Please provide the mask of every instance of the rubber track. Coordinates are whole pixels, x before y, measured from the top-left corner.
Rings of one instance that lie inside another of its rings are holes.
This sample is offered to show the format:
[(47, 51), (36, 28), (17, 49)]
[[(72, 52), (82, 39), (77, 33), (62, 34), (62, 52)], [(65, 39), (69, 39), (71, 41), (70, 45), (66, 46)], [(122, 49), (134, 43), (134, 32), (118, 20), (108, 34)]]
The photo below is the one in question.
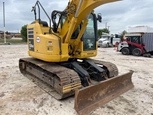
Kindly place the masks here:
[[(74, 91), (76, 88), (78, 89), (82, 87), (81, 84), (80, 78), (77, 73), (73, 70), (67, 68), (63, 66), (59, 65), (55, 63), (51, 63), (43, 62), (43, 61), (32, 58), (22, 58), (21, 60), (20, 58), (19, 64), (20, 70), (25, 76), (31, 80), (38, 86), (46, 92), (51, 95), (55, 98), (58, 99), (62, 99), (68, 97), (72, 95), (74, 95)], [(35, 76), (31, 76), (27, 71), (22, 68), (22, 63), (26, 63), (26, 65), (34, 67), (34, 68), (39, 70), (43, 72), (44, 73), (48, 73), (46, 74), (50, 76), (46, 76), (47, 78), (49, 77), (53, 77), (50, 79), (54, 79), (56, 83), (53, 84), (59, 85), (58, 88), (52, 88), (55, 87), (51, 84), (47, 83), (47, 84), (45, 83), (41, 80)], [(110, 77), (114, 77), (118, 75), (118, 70), (115, 64), (108, 62), (103, 61), (95, 60), (92, 59), (93, 62), (100, 65), (103, 65), (104, 68), (107, 69), (109, 76)], [(68, 86), (66, 85), (70, 86), (68, 90), (70, 91), (65, 93), (62, 92), (63, 86)]]
[[(28, 72), (23, 69), (22, 68), (22, 63), (25, 63), (28, 68), (29, 65), (35, 67), (33, 68), (41, 70), (43, 73), (48, 73), (49, 77), (53, 77), (50, 79), (54, 79), (55, 85), (60, 85), (56, 87), (58, 87), (57, 92), (60, 94), (55, 94), (59, 96), (54, 98), (58, 99), (62, 99), (69, 96), (74, 95), (74, 89), (82, 87), (81, 84), (80, 78), (76, 72), (72, 70), (62, 66), (58, 65), (54, 63), (49, 63), (45, 62), (32, 58), (22, 58), (21, 60), (20, 58), (19, 64), (20, 62), (19, 68), (20, 66), (20, 71), (24, 74), (29, 74)], [(66, 87), (67, 85), (70, 86), (68, 90), (71, 90), (68, 92), (64, 93), (62, 92), (63, 88), (64, 85)], [(38, 82), (38, 79), (37, 78), (33, 78), (28, 75), (25, 76), (30, 77), (30, 79), (35, 80), (37, 79)], [(55, 87), (51, 84), (48, 84), (53, 87)], [(50, 93), (53, 97), (55, 96)], [(41, 85), (40, 83), (38, 84)], [(39, 86), (41, 87), (43, 86)], [(47, 90), (46, 92), (48, 92)], [(56, 88), (55, 89), (56, 91)]]

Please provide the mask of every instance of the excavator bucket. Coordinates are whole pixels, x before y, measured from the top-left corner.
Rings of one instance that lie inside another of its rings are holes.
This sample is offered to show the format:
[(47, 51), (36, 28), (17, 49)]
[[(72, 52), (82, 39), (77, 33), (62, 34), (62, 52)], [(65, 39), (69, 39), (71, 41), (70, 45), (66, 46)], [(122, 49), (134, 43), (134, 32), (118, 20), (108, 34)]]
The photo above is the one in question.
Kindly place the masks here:
[(115, 77), (109, 79), (96, 84), (92, 86), (86, 87), (82, 89), (78, 90), (75, 91), (75, 103), (74, 107), (78, 114), (81, 115), (85, 115), (89, 113), (93, 110), (100, 106), (104, 105), (105, 104), (115, 98), (132, 88), (134, 87), (133, 83), (132, 83), (131, 79), (133, 72), (134, 71), (131, 71), (127, 73), (119, 76)]

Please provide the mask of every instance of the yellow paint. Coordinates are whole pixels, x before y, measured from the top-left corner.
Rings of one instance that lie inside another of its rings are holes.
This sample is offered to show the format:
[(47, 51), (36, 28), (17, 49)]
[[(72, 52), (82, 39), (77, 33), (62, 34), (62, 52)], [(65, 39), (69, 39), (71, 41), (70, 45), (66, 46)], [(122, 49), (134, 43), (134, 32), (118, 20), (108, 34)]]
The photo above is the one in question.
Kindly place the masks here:
[[(28, 50), (29, 55), (35, 58), (49, 62), (59, 62), (68, 61), (69, 58), (85, 58), (92, 57), (97, 55), (97, 46), (95, 50), (88, 51), (84, 51), (83, 48), (83, 43), (81, 40), (81, 38), (85, 30), (88, 23), (87, 17), (93, 10), (95, 8), (101, 5), (106, 3), (118, 1), (119, 0), (83, 0), (82, 4), (80, 7), (80, 9), (78, 9), (78, 7), (80, 0), (71, 0), (70, 4), (68, 5), (75, 6), (77, 6), (72, 8), (74, 10), (72, 13), (72, 9), (69, 9), (70, 6), (67, 7), (68, 14), (66, 19), (61, 29), (59, 26), (57, 33), (51, 34), (49, 32), (49, 27), (43, 27), (43, 26), (41, 23), (40, 25), (37, 19), (34, 24), (29, 24), (27, 28), (28, 30), (27, 32), (33, 31), (33, 33), (28, 35), (32, 35), (32, 36), (28, 38), (29, 52)], [(78, 36), (76, 39), (71, 39), (71, 37), (73, 33), (80, 24), (82, 21), (82, 27)], [(78, 11), (78, 15), (75, 16), (76, 11)], [(70, 44), (73, 49), (73, 51), (70, 47)], [(33, 50), (34, 47), (34, 52)], [(32, 43), (33, 41), (33, 45)]]

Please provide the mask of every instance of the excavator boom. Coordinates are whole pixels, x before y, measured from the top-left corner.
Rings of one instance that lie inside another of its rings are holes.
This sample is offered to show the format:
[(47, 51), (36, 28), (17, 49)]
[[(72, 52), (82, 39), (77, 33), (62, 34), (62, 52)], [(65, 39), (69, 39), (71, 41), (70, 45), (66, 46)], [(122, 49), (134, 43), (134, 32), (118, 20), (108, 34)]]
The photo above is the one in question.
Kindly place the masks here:
[[(121, 1), (119, 0), (71, 0), (71, 1), (68, 5), (66, 9), (66, 11), (68, 14), (67, 20), (65, 22), (60, 34), (64, 37), (65, 35), (66, 37), (66, 38), (64, 42), (68, 43), (73, 33), (80, 24), (82, 21), (83, 20), (87, 19), (87, 18), (89, 15), (93, 10), (94, 9), (101, 5), (112, 2)], [(70, 26), (69, 27), (69, 28), (66, 27)]]

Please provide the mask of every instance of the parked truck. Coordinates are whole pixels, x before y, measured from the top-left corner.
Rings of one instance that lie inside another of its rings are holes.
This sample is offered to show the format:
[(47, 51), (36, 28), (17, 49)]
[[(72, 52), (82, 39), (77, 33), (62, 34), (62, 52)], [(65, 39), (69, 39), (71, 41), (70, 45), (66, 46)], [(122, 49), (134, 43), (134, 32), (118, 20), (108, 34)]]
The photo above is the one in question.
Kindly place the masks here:
[(127, 55), (131, 54), (137, 56), (144, 55), (142, 56), (150, 57), (153, 51), (153, 33), (128, 33), (127, 35), (126, 33), (122, 39), (122, 41), (118, 44), (117, 51), (121, 52), (123, 55)]
[(98, 47), (111, 47), (117, 45), (115, 44), (120, 42), (120, 38), (119, 35), (115, 34), (115, 35), (108, 34), (106, 33), (102, 35), (101, 35), (99, 39), (98, 40)]
[(101, 38), (98, 38), (98, 47), (108, 47), (112, 46), (111, 43), (110, 38), (111, 40), (111, 35), (107, 33), (102, 33), (104, 34), (99, 37)]

